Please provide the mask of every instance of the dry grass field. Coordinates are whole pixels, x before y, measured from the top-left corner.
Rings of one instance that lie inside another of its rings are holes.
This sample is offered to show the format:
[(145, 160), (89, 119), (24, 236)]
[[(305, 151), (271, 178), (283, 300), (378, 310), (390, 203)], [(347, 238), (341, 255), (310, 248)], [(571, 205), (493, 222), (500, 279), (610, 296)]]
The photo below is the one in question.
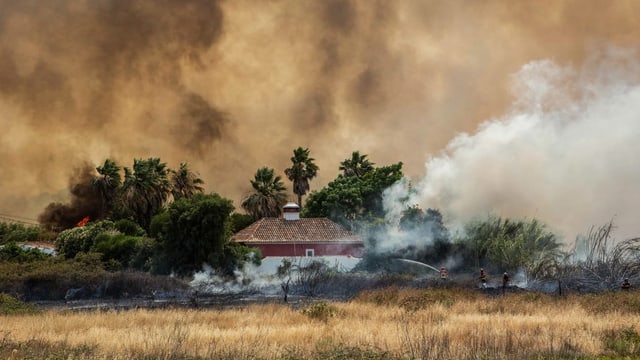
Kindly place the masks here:
[(542, 294), (521, 292), (497, 296), (488, 296), (477, 291), (456, 289), (403, 289), (390, 288), (364, 293), (349, 302), (314, 302), (298, 308), (283, 304), (265, 304), (233, 309), (182, 309), (76, 312), (61, 310), (47, 310), (37, 313), (0, 316), (0, 359), (318, 359), (631, 359), (640, 358), (640, 298), (638, 292), (621, 292), (593, 295), (571, 295), (560, 298)]

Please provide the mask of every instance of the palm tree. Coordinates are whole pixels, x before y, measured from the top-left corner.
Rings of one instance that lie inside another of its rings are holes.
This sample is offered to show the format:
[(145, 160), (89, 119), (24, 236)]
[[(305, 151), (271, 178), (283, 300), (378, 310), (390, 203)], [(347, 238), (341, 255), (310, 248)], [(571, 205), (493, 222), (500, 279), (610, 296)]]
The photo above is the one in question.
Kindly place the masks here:
[(105, 218), (110, 211), (112, 210), (116, 200), (117, 192), (121, 185), (121, 177), (120, 173), (121, 168), (111, 159), (107, 159), (102, 166), (95, 167), (99, 175), (93, 179), (93, 185), (101, 196), (101, 210), (100, 218)]
[(375, 163), (370, 162), (367, 158), (367, 155), (360, 155), (359, 151), (353, 151), (351, 159), (346, 159), (340, 163), (339, 170), (343, 171), (343, 177), (356, 177), (360, 178), (365, 174), (373, 170)]
[(196, 193), (202, 193), (205, 189), (200, 185), (205, 184), (203, 180), (199, 178), (197, 174), (189, 170), (187, 163), (182, 162), (178, 170), (169, 170), (170, 174), (171, 192), (175, 200), (182, 198), (191, 198)]
[(264, 217), (279, 217), (282, 212), (282, 208), (287, 201), (286, 188), (283, 183), (280, 176), (274, 176), (274, 169), (263, 167), (257, 170), (253, 180), (250, 181), (254, 191), (246, 197), (241, 204), (242, 208), (250, 214), (254, 221)]
[(314, 159), (309, 156), (309, 149), (306, 148), (299, 147), (293, 151), (294, 155), (291, 159), (292, 163), (292, 167), (288, 168), (284, 171), (287, 176), (293, 183), (293, 191), (298, 197), (298, 204), (302, 210), (302, 196), (306, 194), (309, 190), (309, 181), (317, 175), (318, 167), (314, 162)]
[(150, 158), (145, 160), (141, 159), (134, 159), (133, 171), (126, 167), (124, 168), (125, 176), (123, 187), (123, 200), (127, 207), (134, 212), (138, 222), (144, 229), (148, 231), (152, 216), (154, 215), (161, 209), (171, 192), (171, 185), (168, 179), (168, 173), (166, 167), (166, 163), (162, 163), (159, 158)]

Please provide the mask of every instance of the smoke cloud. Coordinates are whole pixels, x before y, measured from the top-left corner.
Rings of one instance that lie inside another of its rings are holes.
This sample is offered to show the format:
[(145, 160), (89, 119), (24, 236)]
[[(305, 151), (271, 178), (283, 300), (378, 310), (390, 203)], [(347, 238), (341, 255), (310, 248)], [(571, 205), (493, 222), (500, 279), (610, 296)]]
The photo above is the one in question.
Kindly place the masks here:
[(640, 68), (637, 51), (609, 49), (597, 54), (578, 69), (563, 66), (548, 60), (527, 63), (514, 77), (514, 92), (517, 97), (508, 115), (481, 123), (474, 134), (461, 134), (454, 138), (441, 153), (426, 161), (426, 176), (413, 185), (414, 192), (408, 192), (406, 184), (397, 184), (385, 194), (390, 218), (399, 218), (402, 207), (399, 199), (408, 195), (410, 202), (443, 209), (452, 221), (460, 223), (492, 213), (510, 217), (541, 218), (570, 240), (580, 233), (586, 234), (591, 226), (603, 224), (613, 218), (622, 237), (637, 236), (640, 232), (637, 220), (637, 205), (640, 199), (637, 187), (640, 182), (640, 172), (635, 155), (640, 153)]
[[(321, 170), (311, 187), (316, 190), (337, 176), (339, 163), (356, 149), (382, 164), (402, 161), (407, 175), (421, 175), (425, 160), (445, 149), (453, 156), (451, 140), (461, 133), (472, 133), (485, 119), (502, 119), (513, 101), (510, 74), (535, 60), (549, 59), (561, 69), (587, 67), (591, 54), (605, 47), (637, 48), (640, 31), (635, 14), (640, 13), (640, 2), (620, 0), (603, 5), (600, 1), (569, 0), (548, 2), (386, 1), (381, 0), (275, 1), (161, 0), (157, 1), (83, 0), (22, 1), (0, 0), (0, 213), (35, 218), (49, 202), (69, 203), (68, 180), (71, 171), (85, 162), (96, 166), (111, 157), (122, 166), (130, 166), (134, 158), (159, 157), (173, 168), (185, 160), (205, 181), (206, 189), (230, 198), (238, 205), (256, 169), (265, 165), (281, 171), (288, 166), (292, 150), (298, 146), (309, 147)], [(533, 214), (553, 222), (556, 213), (529, 201), (512, 202), (513, 214)], [(583, 192), (574, 191), (559, 198), (580, 207), (594, 208)], [(473, 212), (452, 201), (445, 204), (461, 216)], [(584, 151), (597, 152), (599, 138), (585, 140)], [(564, 93), (557, 86), (553, 97), (575, 99), (580, 94)], [(563, 182), (566, 172), (550, 172), (548, 181)], [(599, 188), (598, 192), (611, 194), (610, 203), (615, 202), (618, 189)], [(513, 156), (522, 156), (527, 147), (514, 145)], [(489, 201), (473, 193), (478, 208)], [(491, 168), (464, 176), (492, 173)], [(504, 211), (491, 205), (482, 211)], [(617, 171), (630, 182), (637, 178)], [(544, 194), (551, 204), (556, 193)], [(604, 151), (600, 158), (618, 153)], [(534, 162), (538, 154), (525, 154)], [(530, 197), (543, 191), (529, 190)], [(592, 213), (585, 223), (598, 217)]]
[(46, 206), (43, 212), (39, 215), (38, 220), (41, 224), (51, 229), (62, 230), (74, 227), (78, 223), (86, 217), (90, 219), (98, 219), (101, 215), (101, 196), (93, 185), (94, 171), (90, 164), (86, 164), (82, 167), (77, 169), (73, 175), (69, 180), (69, 192), (71, 196), (69, 203), (53, 202)]

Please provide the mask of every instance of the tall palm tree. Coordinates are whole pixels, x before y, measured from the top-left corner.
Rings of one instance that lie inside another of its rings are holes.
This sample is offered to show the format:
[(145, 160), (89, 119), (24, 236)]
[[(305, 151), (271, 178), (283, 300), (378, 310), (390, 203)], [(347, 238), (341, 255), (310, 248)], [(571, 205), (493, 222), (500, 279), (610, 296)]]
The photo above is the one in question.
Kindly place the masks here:
[(147, 159), (134, 159), (133, 171), (126, 167), (124, 168), (125, 176), (123, 187), (123, 200), (127, 207), (134, 212), (138, 222), (144, 229), (148, 231), (152, 216), (154, 215), (161, 209), (171, 192), (171, 186), (166, 167), (166, 163), (162, 163), (159, 158), (151, 158)]
[(200, 185), (204, 185), (204, 181), (198, 177), (198, 175), (189, 169), (187, 163), (182, 162), (178, 170), (169, 170), (170, 174), (171, 192), (175, 200), (182, 198), (191, 198), (196, 193), (202, 193), (205, 189)]
[(314, 159), (309, 156), (309, 149), (305, 148), (299, 147), (293, 151), (294, 156), (291, 157), (292, 167), (288, 168), (284, 171), (287, 176), (293, 183), (293, 191), (298, 197), (298, 204), (302, 210), (302, 196), (306, 194), (309, 190), (309, 181), (317, 175), (318, 167), (314, 162)]
[(103, 165), (95, 168), (99, 175), (93, 179), (93, 185), (101, 196), (101, 210), (100, 218), (106, 218), (109, 213), (113, 208), (115, 203), (118, 191), (121, 185), (121, 177), (120, 172), (121, 168), (112, 159), (106, 159)]
[(343, 171), (343, 177), (356, 177), (360, 178), (365, 174), (373, 170), (375, 163), (370, 162), (367, 158), (367, 154), (360, 155), (359, 151), (353, 151), (351, 159), (346, 159), (340, 163), (339, 170)]
[(282, 212), (282, 207), (286, 204), (287, 200), (286, 188), (283, 183), (280, 176), (274, 176), (274, 169), (263, 167), (257, 170), (253, 180), (250, 181), (254, 191), (246, 197), (241, 204), (242, 208), (250, 214), (254, 221), (264, 217), (279, 217)]

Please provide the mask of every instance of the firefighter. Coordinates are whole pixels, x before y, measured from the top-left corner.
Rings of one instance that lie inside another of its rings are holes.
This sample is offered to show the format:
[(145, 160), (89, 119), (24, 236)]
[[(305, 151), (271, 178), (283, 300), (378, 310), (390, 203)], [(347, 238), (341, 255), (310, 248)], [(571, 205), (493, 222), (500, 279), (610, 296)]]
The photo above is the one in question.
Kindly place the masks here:
[(621, 289), (624, 290), (630, 290), (630, 288), (631, 286), (628, 278), (625, 278), (621, 286)]
[(510, 277), (508, 273), (506, 272), (504, 272), (503, 277), (503, 287), (506, 287), (508, 284), (510, 280)]
[(485, 289), (487, 286), (487, 275), (484, 269), (482, 267), (480, 270), (480, 279), (482, 288)]
[(502, 293), (504, 294), (510, 280), (510, 277), (508, 273), (506, 272), (504, 272), (503, 276)]
[(445, 267), (441, 267), (440, 270), (440, 279), (443, 280), (447, 280), (448, 276), (448, 271)]

